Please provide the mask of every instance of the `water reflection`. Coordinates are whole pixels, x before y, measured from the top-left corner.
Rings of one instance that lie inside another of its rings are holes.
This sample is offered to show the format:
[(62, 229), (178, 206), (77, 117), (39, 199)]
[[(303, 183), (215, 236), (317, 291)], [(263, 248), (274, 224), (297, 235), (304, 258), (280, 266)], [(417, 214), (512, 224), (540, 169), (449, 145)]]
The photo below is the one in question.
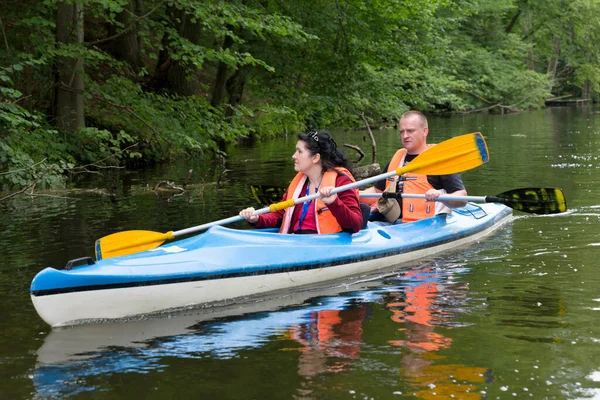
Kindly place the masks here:
[(350, 360), (359, 358), (362, 329), (362, 325), (367, 314), (367, 304), (357, 304), (341, 310), (329, 309), (311, 312), (307, 322), (302, 324), (295, 324), (290, 327), (288, 333), (289, 337), (301, 345), (299, 350), (298, 373), (304, 377), (311, 377), (326, 372), (338, 373), (350, 365)]
[[(441, 353), (453, 344), (447, 332), (464, 326), (460, 321), (461, 314), (469, 311), (468, 285), (463, 282), (461, 275), (470, 270), (457, 266), (447, 266), (441, 269), (434, 264), (427, 264), (354, 286), (359, 289), (344, 293), (344, 288), (331, 289), (323, 295), (324, 291), (301, 293), (240, 308), (225, 309), (211, 313), (197, 313), (116, 324), (90, 325), (52, 331), (37, 353), (38, 357), (33, 379), (38, 395), (64, 397), (95, 390), (102, 376), (131, 373), (143, 374), (168, 372), (172, 359), (223, 362), (268, 347), (278, 347), (280, 360), (294, 361), (300, 381), (295, 396), (299, 398), (311, 398), (316, 393), (330, 390), (323, 380), (335, 376), (346, 376), (347, 385), (357, 384), (348, 376), (353, 373), (372, 369), (374, 360), (385, 365), (379, 367), (390, 375), (384, 379), (396, 379), (396, 393), (409, 392), (420, 398), (426, 399), (434, 397), (479, 398), (478, 388), (493, 377), (487, 366), (469, 366), (452, 362)], [(248, 368), (252, 368), (252, 361), (248, 361)], [(384, 337), (383, 342), (375, 337)]]
[(436, 328), (441, 326), (451, 329), (458, 326), (454, 322), (458, 313), (463, 312), (466, 305), (468, 286), (461, 282), (455, 283), (447, 279), (441, 279), (435, 268), (427, 267), (407, 272), (403, 277), (406, 283), (402, 291), (389, 293), (386, 306), (392, 313), (391, 319), (401, 325), (397, 330), (402, 331), (404, 339), (390, 341), (390, 345), (402, 347), (408, 350), (401, 357), (401, 372), (407, 379), (416, 397), (425, 399), (438, 398), (480, 399), (482, 395), (476, 391), (479, 384), (491, 381), (493, 377), (490, 369), (483, 367), (472, 367), (461, 364), (444, 363), (445, 357), (436, 353), (451, 346), (452, 339), (444, 335), (442, 330)]

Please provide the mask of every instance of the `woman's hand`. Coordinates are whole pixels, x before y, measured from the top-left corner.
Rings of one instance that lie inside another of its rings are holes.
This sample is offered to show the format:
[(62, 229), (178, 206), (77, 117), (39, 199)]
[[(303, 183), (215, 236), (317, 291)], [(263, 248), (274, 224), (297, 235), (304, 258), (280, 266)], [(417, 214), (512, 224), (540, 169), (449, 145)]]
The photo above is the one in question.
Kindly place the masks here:
[(326, 204), (330, 204), (335, 201), (337, 197), (337, 193), (331, 194), (331, 191), (336, 188), (333, 186), (327, 186), (319, 189), (319, 198)]
[(253, 224), (257, 223), (259, 219), (259, 215), (255, 215), (251, 214), (256, 210), (252, 207), (250, 207), (240, 211), (239, 215), (250, 223)]

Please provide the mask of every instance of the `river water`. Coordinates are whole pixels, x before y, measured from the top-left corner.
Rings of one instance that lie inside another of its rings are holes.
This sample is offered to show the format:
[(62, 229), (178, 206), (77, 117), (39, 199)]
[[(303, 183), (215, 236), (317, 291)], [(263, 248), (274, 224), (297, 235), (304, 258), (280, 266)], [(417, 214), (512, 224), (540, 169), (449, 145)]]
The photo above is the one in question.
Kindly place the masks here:
[[(89, 176), (78, 185), (79, 190), (32, 198), (21, 195), (1, 203), (0, 271), (0, 399), (92, 398), (325, 399), (506, 399), (510, 398), (563, 399), (600, 398), (600, 235), (600, 113), (594, 108), (559, 107), (511, 115), (476, 115), (430, 119), (430, 142), (438, 142), (460, 134), (481, 131), (487, 140), (491, 162), (462, 175), (470, 195), (494, 195), (513, 188), (550, 186), (563, 188), (570, 209), (567, 213), (551, 216), (536, 216), (515, 212), (513, 221), (483, 242), (428, 260), (390, 268), (389, 273), (351, 285), (303, 291), (286, 296), (221, 309), (199, 310), (157, 318), (52, 330), (38, 317), (28, 296), (29, 284), (36, 273), (48, 264), (60, 268), (70, 259), (93, 255), (93, 243), (99, 237), (122, 230), (145, 229), (162, 232), (180, 229), (235, 215), (246, 206), (259, 206), (250, 193), (249, 184), (285, 186), (294, 174), (290, 157), (296, 141), (295, 136), (230, 149), (230, 162), (212, 164), (183, 161), (143, 171), (107, 171), (101, 176)], [(377, 160), (383, 165), (400, 143), (394, 130), (374, 131), (377, 142)], [(360, 146), (368, 156), (361, 163), (371, 163), (369, 140), (364, 132), (335, 132), (336, 142)], [(151, 190), (161, 181), (173, 181), (180, 186), (191, 169), (187, 191), (179, 195)], [(358, 158), (354, 150), (346, 149), (351, 159)]]

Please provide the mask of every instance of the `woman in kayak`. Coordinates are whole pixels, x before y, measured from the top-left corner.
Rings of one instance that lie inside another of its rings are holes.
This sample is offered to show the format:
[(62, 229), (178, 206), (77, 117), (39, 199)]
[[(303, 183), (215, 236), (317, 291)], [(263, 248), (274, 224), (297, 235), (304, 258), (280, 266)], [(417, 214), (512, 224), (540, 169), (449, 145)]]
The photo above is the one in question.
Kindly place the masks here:
[(292, 157), (294, 161), (294, 168), (298, 173), (292, 181), (282, 199), (284, 201), (289, 198), (299, 198), (319, 193), (318, 199), (274, 212), (258, 215), (251, 215), (256, 210), (251, 207), (243, 210), (238, 214), (256, 228), (280, 227), (280, 233), (334, 233), (344, 231), (354, 233), (360, 230), (363, 224), (363, 218), (359, 202), (358, 192), (355, 188), (337, 193), (330, 193), (334, 188), (352, 183), (354, 179), (350, 171), (350, 165), (344, 154), (339, 149), (328, 131), (314, 131), (312, 132), (299, 134), (296, 150)]

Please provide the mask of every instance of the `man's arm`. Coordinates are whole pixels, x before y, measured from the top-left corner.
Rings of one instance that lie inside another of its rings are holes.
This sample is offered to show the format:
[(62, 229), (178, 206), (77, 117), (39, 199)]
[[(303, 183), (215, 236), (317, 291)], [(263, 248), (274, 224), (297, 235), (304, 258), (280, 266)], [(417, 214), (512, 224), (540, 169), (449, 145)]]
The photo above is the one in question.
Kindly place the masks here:
[[(361, 196), (364, 193), (382, 193), (382, 191), (373, 186), (359, 192)], [(377, 198), (365, 198), (361, 197), (359, 202), (371, 205), (376, 203), (379, 199)]]
[[(462, 181), (460, 174), (451, 174), (449, 175), (445, 175), (434, 177), (428, 177), (428, 181), (436, 188), (428, 190), (425, 195), (428, 201), (435, 201), (440, 195), (445, 194), (456, 196), (466, 196), (467, 192)], [(453, 200), (451, 201), (442, 201), (443, 204), (450, 208), (462, 207), (466, 205), (466, 201)]]
[[(435, 189), (431, 189), (426, 192), (425, 196), (428, 201), (436, 201), (439, 196), (443, 194), (448, 194), (454, 196), (467, 196), (467, 191), (464, 189), (458, 190), (451, 193), (444, 193), (443, 191)], [(456, 208), (465, 206), (467, 203), (467, 201), (451, 200), (453, 201), (440, 201), (445, 205), (450, 208)]]

